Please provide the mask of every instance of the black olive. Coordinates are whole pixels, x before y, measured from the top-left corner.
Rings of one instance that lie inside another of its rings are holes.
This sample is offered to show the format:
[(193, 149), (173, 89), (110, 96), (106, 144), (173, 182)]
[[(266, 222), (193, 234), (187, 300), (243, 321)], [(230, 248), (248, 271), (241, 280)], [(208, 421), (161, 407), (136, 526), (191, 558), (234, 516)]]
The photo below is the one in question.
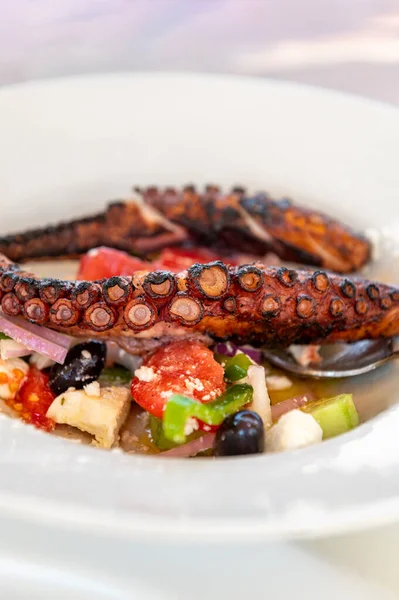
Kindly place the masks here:
[(239, 455), (261, 453), (264, 449), (264, 426), (260, 416), (256, 413), (249, 410), (242, 410), (229, 416), (224, 420), (216, 434), (213, 447), (215, 456), (222, 456)]
[(56, 364), (51, 368), (49, 376), (49, 385), (54, 394), (58, 395), (64, 392), (71, 387), (78, 389), (82, 389), (85, 385), (97, 380), (105, 365), (106, 353), (106, 343), (99, 341), (89, 341), (74, 346), (67, 354), (64, 364)]

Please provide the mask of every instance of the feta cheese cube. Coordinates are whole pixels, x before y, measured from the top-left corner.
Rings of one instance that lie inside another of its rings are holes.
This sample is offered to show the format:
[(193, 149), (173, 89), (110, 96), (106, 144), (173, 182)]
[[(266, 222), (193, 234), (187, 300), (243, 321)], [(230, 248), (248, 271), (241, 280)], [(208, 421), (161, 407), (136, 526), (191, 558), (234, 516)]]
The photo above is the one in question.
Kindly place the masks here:
[(130, 391), (122, 387), (116, 387), (100, 388), (100, 395), (94, 387), (87, 386), (82, 390), (69, 390), (55, 398), (47, 412), (47, 417), (52, 418), (57, 424), (67, 424), (93, 435), (95, 439), (95, 444), (103, 448), (110, 448), (118, 442), (120, 429), (127, 417), (131, 403)]
[(282, 416), (279, 420), (266, 434), (266, 451), (273, 452), (278, 452), (290, 450), (294, 450), (318, 443), (322, 441), (323, 432), (320, 426), (312, 415), (303, 412), (299, 410), (292, 410)]

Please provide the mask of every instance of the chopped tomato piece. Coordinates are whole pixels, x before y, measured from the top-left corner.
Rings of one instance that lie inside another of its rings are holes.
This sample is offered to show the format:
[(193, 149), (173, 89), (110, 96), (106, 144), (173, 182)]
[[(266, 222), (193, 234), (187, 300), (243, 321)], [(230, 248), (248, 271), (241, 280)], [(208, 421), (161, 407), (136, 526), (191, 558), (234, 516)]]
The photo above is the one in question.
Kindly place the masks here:
[(106, 247), (101, 247), (91, 250), (81, 258), (78, 272), (77, 279), (90, 281), (120, 275), (130, 275), (138, 270), (145, 270), (151, 267), (150, 263), (145, 262), (122, 251)]
[(191, 266), (196, 263), (206, 263), (221, 259), (221, 256), (204, 248), (187, 249), (185, 248), (164, 248), (161, 252), (157, 260), (155, 261), (159, 268), (162, 269), (177, 272), (188, 269)]
[(226, 390), (223, 367), (214, 359), (213, 352), (199, 342), (186, 340), (173, 342), (162, 347), (150, 356), (137, 371), (132, 383), (131, 390), (133, 399), (143, 408), (156, 417), (162, 418), (165, 405), (170, 396), (177, 393), (191, 397), (202, 402), (208, 402), (213, 400)]
[[(104, 278), (121, 275), (132, 275), (135, 271), (142, 270), (166, 270), (177, 272), (185, 270), (195, 263), (206, 263), (221, 259), (222, 257), (204, 248), (193, 249), (175, 248), (166, 248), (162, 250), (158, 258), (152, 262), (147, 262), (135, 257), (131, 256), (125, 252), (107, 247), (100, 247), (89, 251), (81, 258), (78, 272), (77, 279), (91, 281)], [(229, 258), (229, 264), (236, 264), (236, 262)]]
[(15, 398), (15, 399), (9, 402), (11, 407), (14, 408), (23, 419), (41, 429), (48, 431), (52, 431), (55, 426), (55, 422), (51, 419), (46, 417), (46, 414), (55, 397), (48, 384), (48, 376), (44, 373), (35, 368), (30, 368), (27, 378)]

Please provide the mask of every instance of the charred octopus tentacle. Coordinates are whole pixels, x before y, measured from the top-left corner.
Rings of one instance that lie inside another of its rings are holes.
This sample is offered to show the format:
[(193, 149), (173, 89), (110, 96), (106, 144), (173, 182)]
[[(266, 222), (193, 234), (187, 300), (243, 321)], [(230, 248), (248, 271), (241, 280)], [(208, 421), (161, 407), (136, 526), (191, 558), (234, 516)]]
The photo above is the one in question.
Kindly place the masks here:
[(286, 260), (319, 266), (339, 272), (350, 272), (358, 269), (367, 262), (370, 256), (370, 244), (368, 240), (337, 221), (323, 214), (297, 206), (285, 199), (276, 202), (264, 193), (249, 197), (242, 188), (236, 188), (229, 194), (223, 195), (216, 186), (208, 186), (204, 193), (198, 193), (192, 185), (180, 190), (149, 188), (138, 191), (140, 196), (134, 200), (113, 202), (103, 213), (57, 225), (7, 236), (0, 239), (0, 251), (14, 261), (79, 255), (97, 246), (104, 245), (142, 255), (172, 244), (192, 242), (217, 247), (229, 257), (232, 249), (262, 256), (270, 250)]
[(166, 271), (138, 272), (131, 277), (115, 277), (94, 282), (70, 282), (50, 279), (40, 280), (20, 270), (4, 256), (0, 256), (0, 293), (2, 310), (8, 315), (21, 315), (30, 321), (78, 336), (115, 338), (122, 336), (155, 338), (160, 326), (167, 326), (169, 335), (183, 328), (187, 335), (204, 333), (216, 338), (234, 337), (248, 341), (252, 340), (272, 345), (287, 345), (294, 343), (353, 341), (366, 338), (389, 337), (399, 334), (399, 289), (359, 279), (349, 280), (341, 276), (320, 271), (300, 271), (284, 268), (265, 268), (260, 264), (232, 267), (218, 261), (203, 265), (195, 264), (188, 271), (175, 275)]

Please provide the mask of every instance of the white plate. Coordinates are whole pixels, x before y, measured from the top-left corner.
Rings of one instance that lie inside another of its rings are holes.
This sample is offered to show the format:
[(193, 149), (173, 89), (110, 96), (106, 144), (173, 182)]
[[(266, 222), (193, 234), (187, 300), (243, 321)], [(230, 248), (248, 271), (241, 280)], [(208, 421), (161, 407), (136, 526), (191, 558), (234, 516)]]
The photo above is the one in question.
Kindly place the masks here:
[[(359, 227), (396, 227), (399, 183), (399, 113), (392, 108), (340, 95), (298, 86), (240, 78), (187, 75), (147, 74), (91, 77), (25, 84), (0, 90), (0, 174), (2, 233), (102, 209), (107, 199), (126, 194), (132, 184), (174, 184), (215, 182), (228, 186), (239, 183), (278, 195), (284, 194), (342, 218)], [(212, 461), (172, 460), (101, 451), (53, 438), (7, 418), (0, 419), (0, 509), (19, 518), (45, 520), (61, 526), (93, 529), (129, 536), (206, 539), (310, 536), (384, 522), (399, 516), (399, 408), (394, 407), (349, 434), (306, 450), (286, 454)], [(380, 408), (398, 400), (399, 370), (377, 374), (366, 386), (379, 391)]]

